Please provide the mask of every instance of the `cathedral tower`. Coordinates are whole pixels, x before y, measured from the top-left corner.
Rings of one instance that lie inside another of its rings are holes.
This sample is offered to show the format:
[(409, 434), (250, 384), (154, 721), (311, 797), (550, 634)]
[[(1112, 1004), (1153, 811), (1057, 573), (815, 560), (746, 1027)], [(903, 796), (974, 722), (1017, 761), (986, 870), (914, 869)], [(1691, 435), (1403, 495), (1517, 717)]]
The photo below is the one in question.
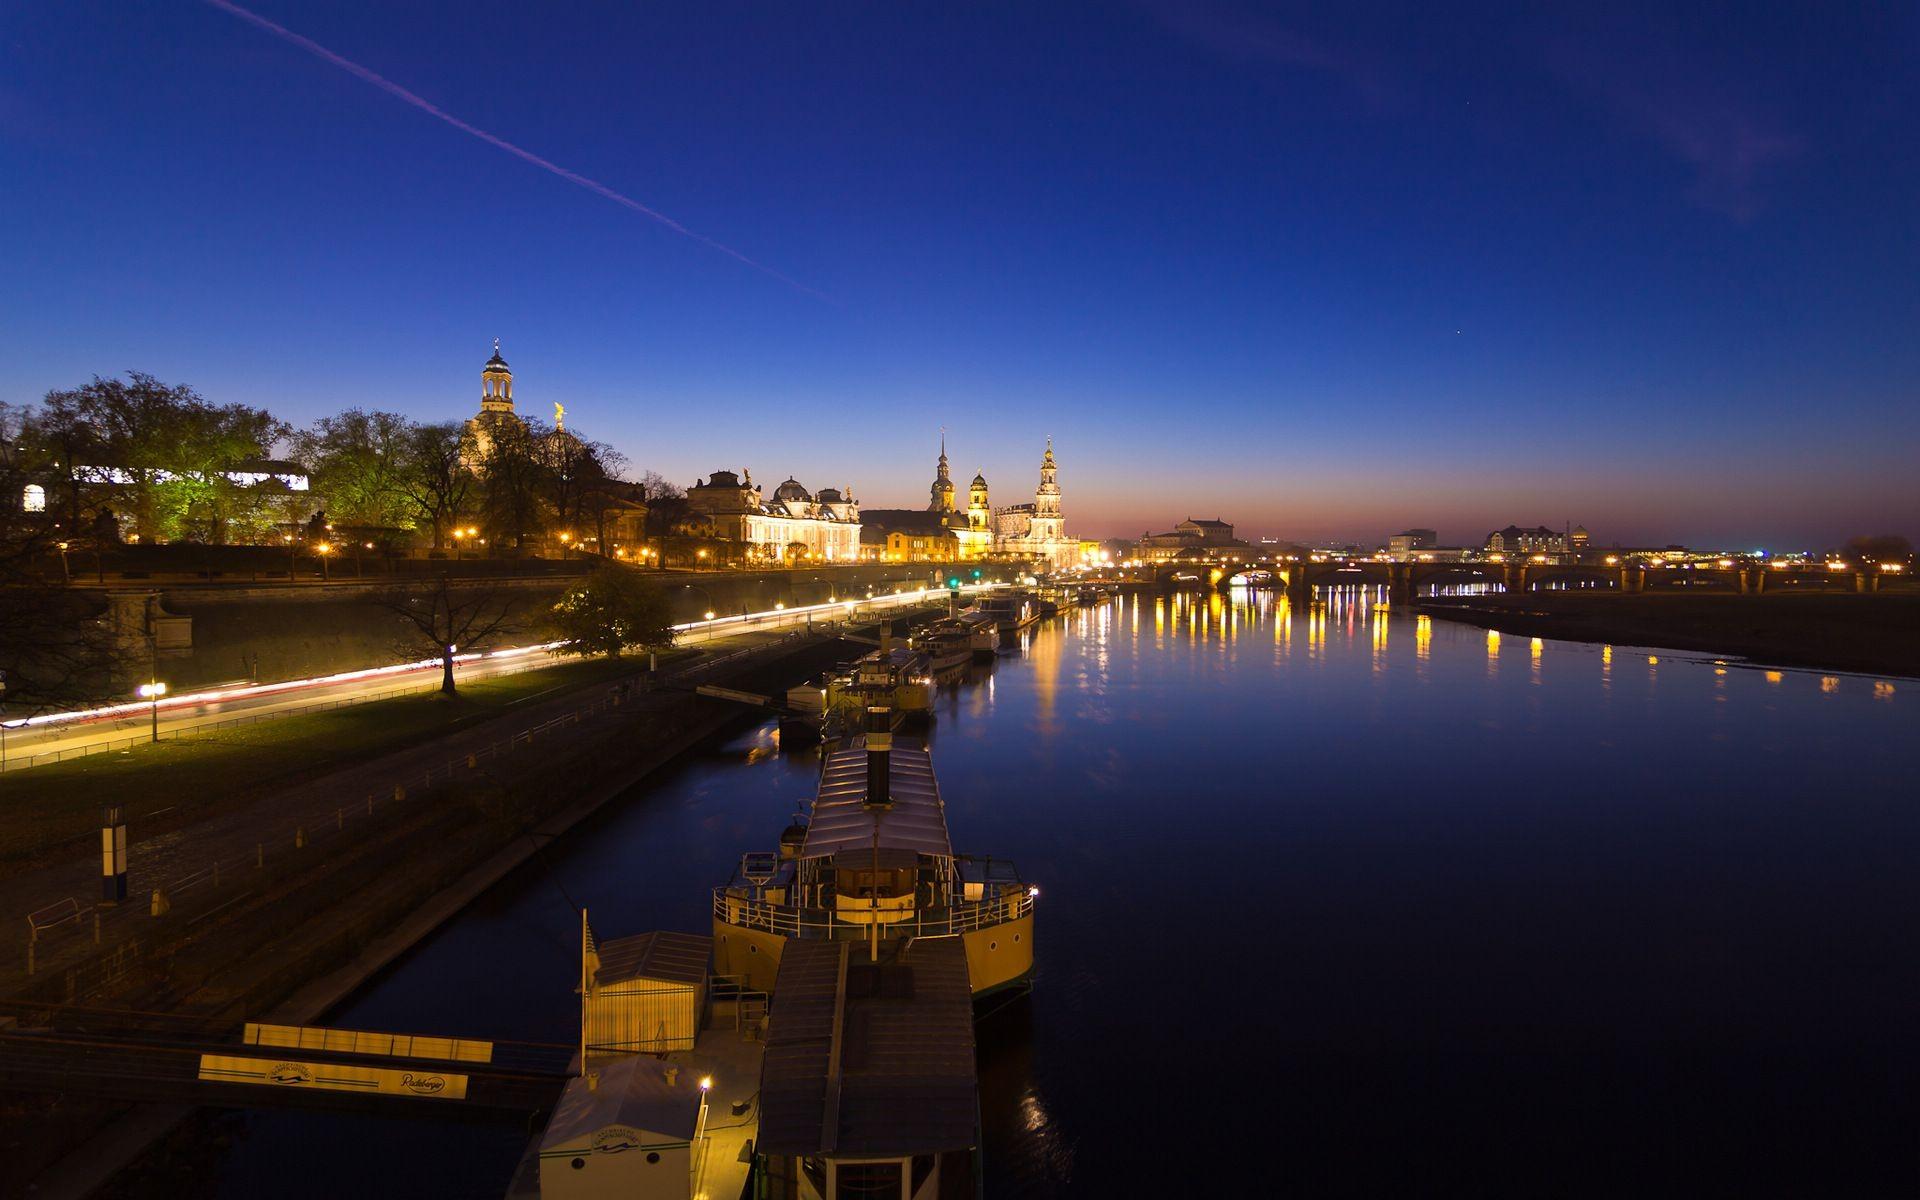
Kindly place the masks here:
[(1030, 536), (1036, 539), (1054, 540), (1061, 537), (1064, 523), (1061, 508), (1061, 490), (1057, 482), (1057, 467), (1049, 436), (1041, 470), (1040, 484), (1036, 491), (1033, 518), (1030, 529)]
[(937, 467), (936, 479), (931, 488), (931, 500), (928, 511), (943, 514), (955, 513), (955, 490), (951, 477), (948, 458), (946, 453), (944, 431), (941, 437), (941, 450)]
[(987, 482), (982, 473), (977, 473), (973, 479), (969, 489), (969, 502), (967, 512), (969, 528), (983, 531), (989, 528), (990, 512)]

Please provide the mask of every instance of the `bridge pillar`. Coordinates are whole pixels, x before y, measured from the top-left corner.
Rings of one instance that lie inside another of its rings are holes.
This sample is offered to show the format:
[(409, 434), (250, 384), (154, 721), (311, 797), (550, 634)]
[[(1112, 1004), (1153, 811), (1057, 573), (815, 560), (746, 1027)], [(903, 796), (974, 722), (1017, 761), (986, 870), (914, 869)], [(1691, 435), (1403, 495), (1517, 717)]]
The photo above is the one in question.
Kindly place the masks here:
[(1415, 590), (1412, 580), (1412, 563), (1389, 563), (1389, 588), (1390, 602), (1394, 604), (1410, 604), (1414, 601)]
[(1750, 594), (1760, 595), (1765, 593), (1767, 578), (1767, 568), (1763, 566), (1751, 570), (1751, 579)]
[(1872, 574), (1862, 571), (1854, 573), (1854, 592), (1859, 593), (1866, 593), (1878, 590), (1878, 574)]
[(1306, 564), (1303, 562), (1290, 565), (1285, 574), (1285, 591), (1289, 598), (1297, 604), (1304, 605), (1311, 600), (1311, 587), (1307, 579)]

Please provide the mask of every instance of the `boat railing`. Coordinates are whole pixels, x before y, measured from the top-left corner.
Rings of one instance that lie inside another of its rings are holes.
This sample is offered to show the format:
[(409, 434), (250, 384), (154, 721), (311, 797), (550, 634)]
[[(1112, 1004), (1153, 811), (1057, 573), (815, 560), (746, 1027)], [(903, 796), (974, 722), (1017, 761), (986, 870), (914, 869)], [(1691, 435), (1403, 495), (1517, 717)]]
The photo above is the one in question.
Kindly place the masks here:
[[(869, 926), (836, 919), (832, 910), (769, 902), (744, 894), (745, 889), (724, 887), (714, 889), (714, 918), (724, 924), (791, 937), (862, 939), (869, 935)], [(960, 935), (1012, 922), (1032, 914), (1037, 897), (1036, 889), (1017, 888), (976, 901), (955, 901), (938, 906), (917, 908), (911, 915), (882, 925), (887, 936), (939, 937)]]

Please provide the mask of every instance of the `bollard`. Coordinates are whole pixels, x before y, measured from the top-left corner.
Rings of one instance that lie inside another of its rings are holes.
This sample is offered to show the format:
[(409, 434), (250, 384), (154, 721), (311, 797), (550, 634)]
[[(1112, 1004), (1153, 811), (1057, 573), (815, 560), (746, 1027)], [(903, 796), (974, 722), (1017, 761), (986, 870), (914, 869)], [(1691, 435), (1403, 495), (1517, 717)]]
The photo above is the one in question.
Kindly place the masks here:
[(100, 945), (102, 940), (101, 927), (101, 915), (97, 907), (94, 912), (93, 931), (93, 941), (96, 946)]
[(336, 808), (336, 826), (337, 830), (343, 830), (344, 826), (344, 820), (343, 809)]
[(102, 825), (102, 903), (119, 904), (127, 898), (127, 860), (128, 840), (123, 805), (109, 805), (104, 807)]
[(477, 769), (478, 761), (477, 754), (469, 753), (466, 757), (466, 764), (469, 769)]
[(370, 793), (366, 798), (368, 816), (372, 817), (374, 810), (374, 802), (373, 797)]
[(395, 785), (393, 797), (396, 802), (405, 800), (406, 793), (403, 785)]
[(170, 901), (162, 888), (157, 887), (152, 890), (150, 905), (150, 915), (154, 917), (162, 916), (169, 912), (171, 907)]
[(304, 848), (307, 844), (307, 836), (303, 827), (296, 828), (295, 843), (295, 849)]

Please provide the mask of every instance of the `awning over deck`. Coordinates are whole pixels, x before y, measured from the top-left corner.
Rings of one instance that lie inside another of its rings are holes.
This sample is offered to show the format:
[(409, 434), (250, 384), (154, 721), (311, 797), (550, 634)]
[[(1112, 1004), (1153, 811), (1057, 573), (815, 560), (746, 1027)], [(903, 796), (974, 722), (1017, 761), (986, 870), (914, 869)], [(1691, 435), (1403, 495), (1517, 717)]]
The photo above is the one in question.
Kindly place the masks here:
[(952, 849), (929, 751), (918, 739), (894, 738), (890, 755), (890, 808), (867, 809), (867, 752), (864, 736), (856, 736), (831, 753), (824, 768), (801, 857), (820, 858), (851, 850), (893, 849), (951, 858)]
[(879, 963), (869, 963), (866, 948), (856, 943), (794, 940), (784, 950), (776, 983), (763, 1068), (759, 1150), (778, 1155), (900, 1156), (966, 1149), (978, 1144), (978, 1108), (972, 1004), (964, 946), (958, 938), (933, 938), (888, 947)]

